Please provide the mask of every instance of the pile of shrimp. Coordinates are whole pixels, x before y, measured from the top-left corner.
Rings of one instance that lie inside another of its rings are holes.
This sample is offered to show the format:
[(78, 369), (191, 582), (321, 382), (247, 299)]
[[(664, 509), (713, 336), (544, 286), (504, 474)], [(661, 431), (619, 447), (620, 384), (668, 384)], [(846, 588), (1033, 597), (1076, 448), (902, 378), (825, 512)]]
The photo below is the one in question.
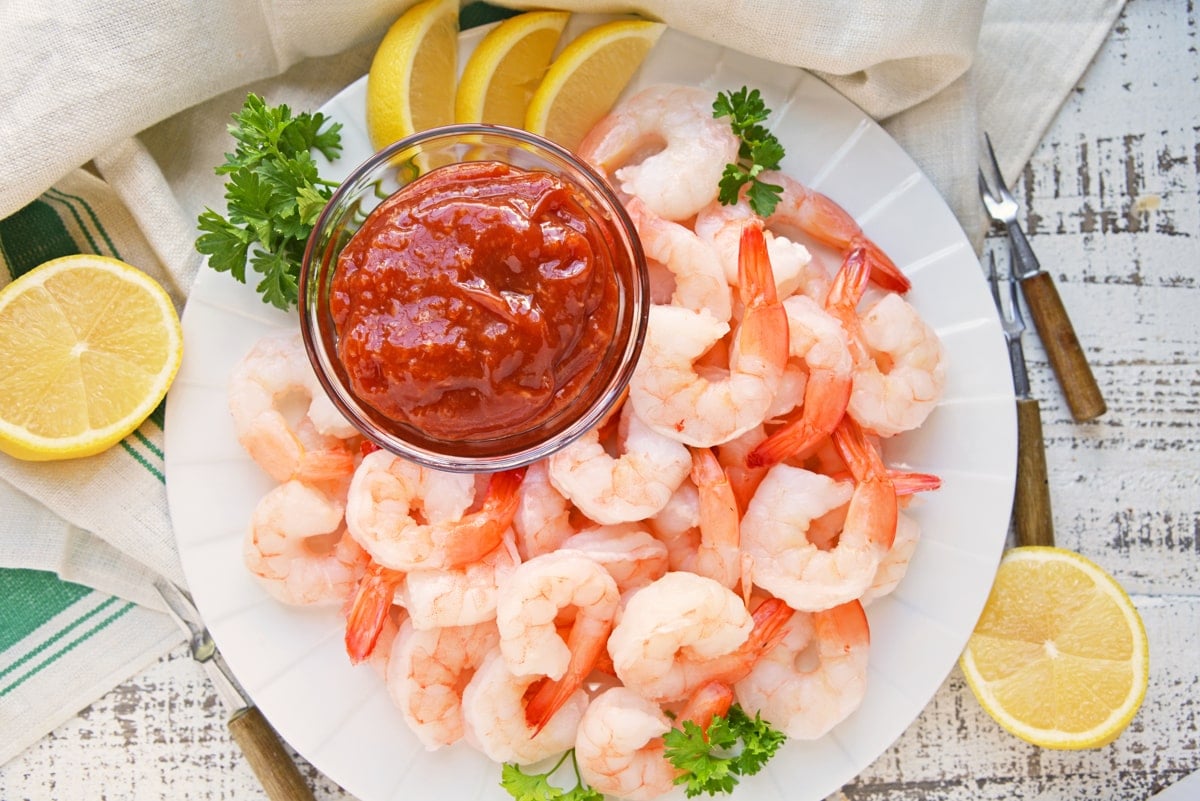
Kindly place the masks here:
[(272, 595), (286, 604), (335, 604), (346, 617), (346, 645), (351, 661), (373, 664), (414, 735), (430, 750), (462, 742), (500, 763), (534, 764), (573, 748), (581, 777), (595, 790), (621, 798), (648, 799), (670, 791), (679, 773), (663, 756), (663, 735), (682, 718), (704, 723), (736, 702), (793, 738), (820, 738), (859, 706), (864, 694), (870, 636), (864, 606), (897, 586), (920, 537), (917, 523), (903, 511), (915, 493), (938, 488), (938, 478), (888, 467), (879, 443), (920, 426), (940, 398), (945, 358), (937, 336), (906, 301), (907, 278), (836, 203), (780, 172), (760, 176), (784, 189), (775, 213), (762, 220), (744, 202), (723, 206), (716, 197), (722, 169), (737, 158), (738, 140), (711, 112), (712, 95), (700, 89), (658, 85), (630, 98), (599, 123), (580, 146), (580, 155), (610, 177), (636, 226), (650, 265), (654, 298), (644, 349), (623, 401), (600, 427), (553, 455), (519, 470), (475, 476), (434, 471), (365, 444), (339, 416), (317, 385), (298, 335), (262, 339), (232, 375), (230, 405), (240, 443), (277, 484), (256, 506), (245, 542), (244, 561)]

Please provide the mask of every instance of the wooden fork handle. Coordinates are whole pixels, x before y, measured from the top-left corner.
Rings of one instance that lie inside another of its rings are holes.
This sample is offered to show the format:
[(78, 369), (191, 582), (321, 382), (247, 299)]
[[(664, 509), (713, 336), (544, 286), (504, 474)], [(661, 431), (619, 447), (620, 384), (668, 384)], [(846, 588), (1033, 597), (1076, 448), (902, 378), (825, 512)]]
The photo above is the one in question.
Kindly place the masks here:
[(1018, 545), (1022, 546), (1039, 545), (1054, 546), (1053, 522), (1039, 404), (1036, 399), (1020, 398), (1016, 400), (1017, 408), (1018, 436), (1018, 458), (1013, 516)]
[(1106, 405), (1051, 276), (1043, 271), (1021, 280), (1021, 287), (1037, 330), (1053, 369), (1059, 381), (1074, 419), (1078, 421), (1092, 420), (1106, 412)]
[(275, 732), (257, 707), (251, 706), (235, 712), (228, 722), (228, 728), (233, 738), (247, 759), (271, 801), (314, 801), (314, 796), (295, 763)]

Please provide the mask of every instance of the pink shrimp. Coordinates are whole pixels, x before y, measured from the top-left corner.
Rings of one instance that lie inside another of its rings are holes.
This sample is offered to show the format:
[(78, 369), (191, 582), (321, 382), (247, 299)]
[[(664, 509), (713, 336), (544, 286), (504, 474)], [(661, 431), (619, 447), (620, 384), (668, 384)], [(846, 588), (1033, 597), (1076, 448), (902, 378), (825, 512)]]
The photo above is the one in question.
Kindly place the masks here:
[(782, 199), (774, 211), (767, 219), (767, 226), (793, 226), (814, 239), (845, 254), (854, 249), (862, 249), (873, 281), (882, 288), (902, 293), (908, 291), (912, 284), (890, 258), (874, 242), (869, 239), (848, 212), (827, 196), (806, 187), (796, 180), (780, 172), (763, 172), (759, 177), (763, 181), (783, 187)]
[(707, 447), (727, 441), (761, 423), (775, 398), (788, 357), (787, 315), (777, 296), (760, 226), (749, 223), (742, 232), (739, 296), (745, 306), (729, 355), (728, 370), (714, 378), (715, 368), (699, 372), (695, 362), (727, 333), (728, 325), (708, 315), (673, 306), (652, 306), (644, 350), (630, 383), (629, 401), (638, 417), (654, 430), (686, 444)]
[(769, 466), (789, 457), (802, 458), (817, 447), (832, 431), (844, 414), (851, 395), (853, 365), (844, 330), (838, 321), (805, 296), (793, 296), (784, 301), (789, 323), (789, 354), (792, 359), (802, 361), (808, 373), (800, 412), (751, 451), (747, 457), (747, 465), (752, 468)]
[[(859, 707), (865, 694), (867, 660), (870, 640), (868, 623), (861, 604), (854, 600), (830, 609), (796, 617), (797, 621), (782, 642), (758, 660), (747, 676), (735, 684), (734, 688), (740, 705), (750, 714), (761, 713), (762, 717), (790, 736), (799, 739), (820, 738)], [(819, 661), (815, 667), (805, 670), (797, 667), (811, 648)]]

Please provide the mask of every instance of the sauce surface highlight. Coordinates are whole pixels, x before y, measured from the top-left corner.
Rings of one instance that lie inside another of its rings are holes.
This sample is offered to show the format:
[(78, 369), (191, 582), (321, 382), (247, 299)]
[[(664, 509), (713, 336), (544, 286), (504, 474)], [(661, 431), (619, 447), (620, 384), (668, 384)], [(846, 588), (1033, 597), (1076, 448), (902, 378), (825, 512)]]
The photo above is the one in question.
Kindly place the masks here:
[(504, 436), (550, 420), (597, 371), (616, 328), (620, 289), (610, 261), (610, 246), (588, 206), (571, 187), (550, 173), (485, 161), (439, 167), (398, 191), (376, 208), (342, 251), (332, 283), (330, 307), (338, 337), (337, 351), (356, 395), (380, 413), (436, 439), (484, 439)]

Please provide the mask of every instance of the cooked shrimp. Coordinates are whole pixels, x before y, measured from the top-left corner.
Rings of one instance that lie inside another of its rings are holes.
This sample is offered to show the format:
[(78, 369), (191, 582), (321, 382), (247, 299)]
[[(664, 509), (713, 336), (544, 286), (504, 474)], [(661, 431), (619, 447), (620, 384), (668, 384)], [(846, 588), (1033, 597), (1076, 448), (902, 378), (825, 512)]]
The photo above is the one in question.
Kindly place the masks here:
[(581, 717), (588, 704), (588, 697), (582, 689), (575, 691), (555, 714), (538, 729), (527, 722), (525, 698), (528, 689), (543, 678), (536, 675), (516, 677), (509, 670), (498, 647), (488, 653), (464, 689), (462, 696), (464, 740), (496, 762), (514, 762), (521, 765), (534, 763), (572, 747)]
[[(779, 297), (785, 298), (799, 292), (823, 304), (830, 284), (830, 275), (803, 245), (764, 229), (764, 236)], [(728, 284), (736, 287), (738, 280), (738, 258), (741, 229), (746, 223), (758, 219), (743, 195), (736, 204), (725, 204), (718, 201), (712, 202), (697, 214), (694, 225), (695, 232), (703, 240), (712, 244), (718, 255)]]
[(899, 511), (897, 518), (896, 532), (892, 545), (881, 559), (870, 585), (859, 599), (864, 606), (892, 592), (903, 578), (920, 539), (921, 530), (914, 518)]
[(674, 276), (674, 289), (670, 303), (698, 312), (707, 311), (718, 320), (728, 321), (732, 314), (732, 299), (731, 290), (716, 250), (686, 226), (662, 218), (652, 212), (641, 199), (636, 197), (624, 204), (636, 228), (647, 258), (664, 265)]
[[(350, 485), (346, 510), (347, 525), (354, 538), (384, 567), (405, 572), (433, 568), (447, 568), (471, 563), (494, 550), (511, 523), (516, 510), (523, 469), (493, 474), (483, 504), (477, 511), (463, 514), (474, 500), (475, 480), (470, 476), (431, 470), (381, 450), (368, 454), (356, 470)], [(418, 522), (415, 512), (422, 515), (430, 522)]]
[[(750, 714), (757, 712), (775, 727), (798, 739), (815, 739), (824, 735), (858, 708), (865, 694), (869, 636), (868, 623), (861, 604), (854, 600), (827, 610), (796, 616), (796, 623), (777, 646), (760, 658), (748, 675), (733, 686), (739, 703)], [(799, 667), (813, 651), (818, 662), (811, 670)]]
[(315, 488), (297, 480), (290, 480), (273, 488), (260, 499), (253, 512), (243, 549), (244, 562), (271, 595), (284, 603), (300, 605), (341, 603), (354, 589), (367, 564), (367, 556), (346, 532), (342, 505)]
[(418, 570), (407, 573), (397, 590), (396, 599), (407, 609), (415, 629), (430, 629), (451, 626), (463, 626), (486, 622), (495, 618), (499, 595), (499, 587), (512, 573), (520, 563), (513, 535), (507, 531), (502, 537), (499, 545), (479, 560), (456, 568)]
[(686, 572), (671, 572), (629, 597), (607, 644), (617, 675), (628, 688), (653, 701), (669, 701), (686, 697), (711, 680), (733, 682), (742, 677), (765, 648), (770, 647), (784, 631), (792, 611), (776, 599), (770, 599), (750, 614), (741, 598), (712, 579)]
[(735, 494), (728, 476), (711, 449), (693, 449), (692, 481), (698, 487), (700, 540), (696, 549), (694, 562), (688, 568), (693, 572), (715, 580), (724, 586), (733, 589), (743, 578), (743, 563), (740, 545), (740, 517)]
[[(502, 585), (496, 621), (500, 636), (500, 648), (509, 669), (516, 676), (537, 675), (558, 679), (566, 673), (576, 651), (575, 644), (598, 642), (601, 649), (611, 627), (619, 599), (619, 593), (614, 579), (599, 563), (582, 552), (560, 550), (520, 564)], [(562, 640), (557, 632), (556, 621), (568, 613), (573, 621), (569, 643)]]
[[(635, 801), (646, 801), (671, 792), (681, 771), (665, 760), (663, 736), (675, 726), (659, 706), (625, 687), (617, 686), (605, 690), (592, 701), (581, 719), (575, 743), (575, 756), (581, 777), (591, 789), (601, 793)], [(732, 701), (732, 695), (724, 685), (712, 684), (702, 688), (679, 716), (679, 721), (692, 721), (706, 731), (715, 715), (725, 715)]]
[(799, 412), (752, 450), (747, 457), (748, 467), (769, 466), (790, 457), (803, 458), (818, 447), (830, 434), (845, 413), (851, 396), (853, 363), (844, 330), (837, 319), (828, 314), (809, 297), (794, 296), (783, 301), (788, 318), (790, 360), (802, 362), (807, 374), (803, 399)]
[(691, 465), (690, 455), (684, 445), (653, 430), (634, 414), (633, 407), (626, 403), (620, 414), (617, 441), (621, 454), (615, 458), (604, 448), (598, 428), (590, 432), (548, 457), (549, 478), (552, 484), (590, 519), (604, 525), (645, 519), (661, 510), (677, 487), (686, 479)]
[(694, 87), (660, 85), (648, 88), (621, 103), (591, 129), (577, 149), (578, 154), (605, 175), (613, 173), (621, 192), (641, 198), (654, 214), (669, 220), (685, 220), (716, 198), (720, 180), (726, 164), (736, 161), (739, 143), (727, 122), (712, 118), (712, 92)]
[(658, 514), (646, 521), (655, 538), (666, 547), (669, 570), (686, 570), (685, 566), (693, 563), (700, 539), (700, 505), (698, 489), (692, 481), (685, 481), (676, 491), (666, 505)]
[(357, 664), (375, 653), (378, 641), (387, 625), (397, 590), (404, 578), (404, 574), (385, 568), (371, 560), (350, 601), (346, 617), (346, 627), (344, 639), (346, 650), (352, 664)]
[(823, 244), (836, 249), (844, 255), (854, 249), (861, 248), (870, 267), (870, 278), (882, 288), (903, 293), (910, 289), (911, 283), (882, 249), (869, 239), (848, 212), (830, 198), (806, 187), (796, 180), (780, 172), (762, 172), (759, 177), (763, 181), (783, 187), (781, 200), (767, 220), (768, 227), (783, 226), (793, 227)]
[(739, 514), (743, 514), (766, 473), (766, 468), (752, 468), (747, 463), (747, 457), (767, 436), (763, 426), (759, 425), (720, 445), (716, 450), (718, 459), (728, 477), (738, 505)]
[(298, 335), (284, 337), (268, 336), (261, 338), (237, 364), (230, 378), (228, 404), (238, 441), (256, 463), (275, 480), (281, 482), (296, 479), (339, 493), (332, 486), (343, 487), (354, 469), (356, 453), (347, 440), (320, 431), (308, 415), (316, 400), (324, 397)]
[[(742, 546), (753, 558), (753, 583), (783, 599), (795, 609), (809, 611), (827, 608), (860, 596), (870, 583), (880, 559), (891, 542), (883, 534), (860, 521), (868, 516), (864, 507), (875, 499), (867, 492), (872, 485), (860, 485), (863, 489), (799, 468), (780, 463), (769, 470), (750, 503), (742, 520)], [(849, 502), (852, 506), (858, 492), (862, 492), (853, 521), (849, 520), (850, 508), (835, 546), (828, 550), (820, 548), (810, 533), (812, 523)]]
[(457, 742), (463, 735), (462, 697), (465, 686), (486, 655), (498, 645), (499, 635), (493, 622), (474, 625), (445, 627), (427, 630), (416, 629), (408, 620), (399, 627), (388, 664), (386, 683), (390, 696), (412, 730), (427, 749), (432, 750)]
[(667, 546), (641, 527), (634, 524), (624, 524), (616, 526), (602, 526), (586, 529), (575, 534), (563, 541), (561, 549), (581, 551), (604, 567), (615, 580), (618, 590), (623, 593), (638, 589), (660, 578), (669, 568), (669, 556)]
[(636, 414), (656, 431), (690, 445), (707, 447), (725, 442), (761, 423), (775, 396), (787, 361), (787, 315), (777, 298), (760, 227), (748, 224), (743, 231), (740, 267), (739, 297), (746, 306), (731, 347), (727, 373), (718, 378), (698, 374), (695, 362), (729, 331), (727, 325), (709, 315), (677, 307), (652, 306), (643, 353), (631, 379), (629, 400)]
[(549, 478), (548, 462), (544, 459), (530, 465), (523, 480), (516, 510), (512, 523), (518, 549), (523, 560), (556, 550), (565, 539), (577, 532), (571, 520), (573, 506), (568, 499), (554, 487)]
[(923, 423), (939, 401), (945, 385), (945, 352), (939, 337), (910, 304), (896, 294), (888, 294), (867, 309), (860, 319), (860, 334), (869, 358), (855, 359), (853, 389), (847, 412), (866, 429), (885, 437), (915, 429)]

